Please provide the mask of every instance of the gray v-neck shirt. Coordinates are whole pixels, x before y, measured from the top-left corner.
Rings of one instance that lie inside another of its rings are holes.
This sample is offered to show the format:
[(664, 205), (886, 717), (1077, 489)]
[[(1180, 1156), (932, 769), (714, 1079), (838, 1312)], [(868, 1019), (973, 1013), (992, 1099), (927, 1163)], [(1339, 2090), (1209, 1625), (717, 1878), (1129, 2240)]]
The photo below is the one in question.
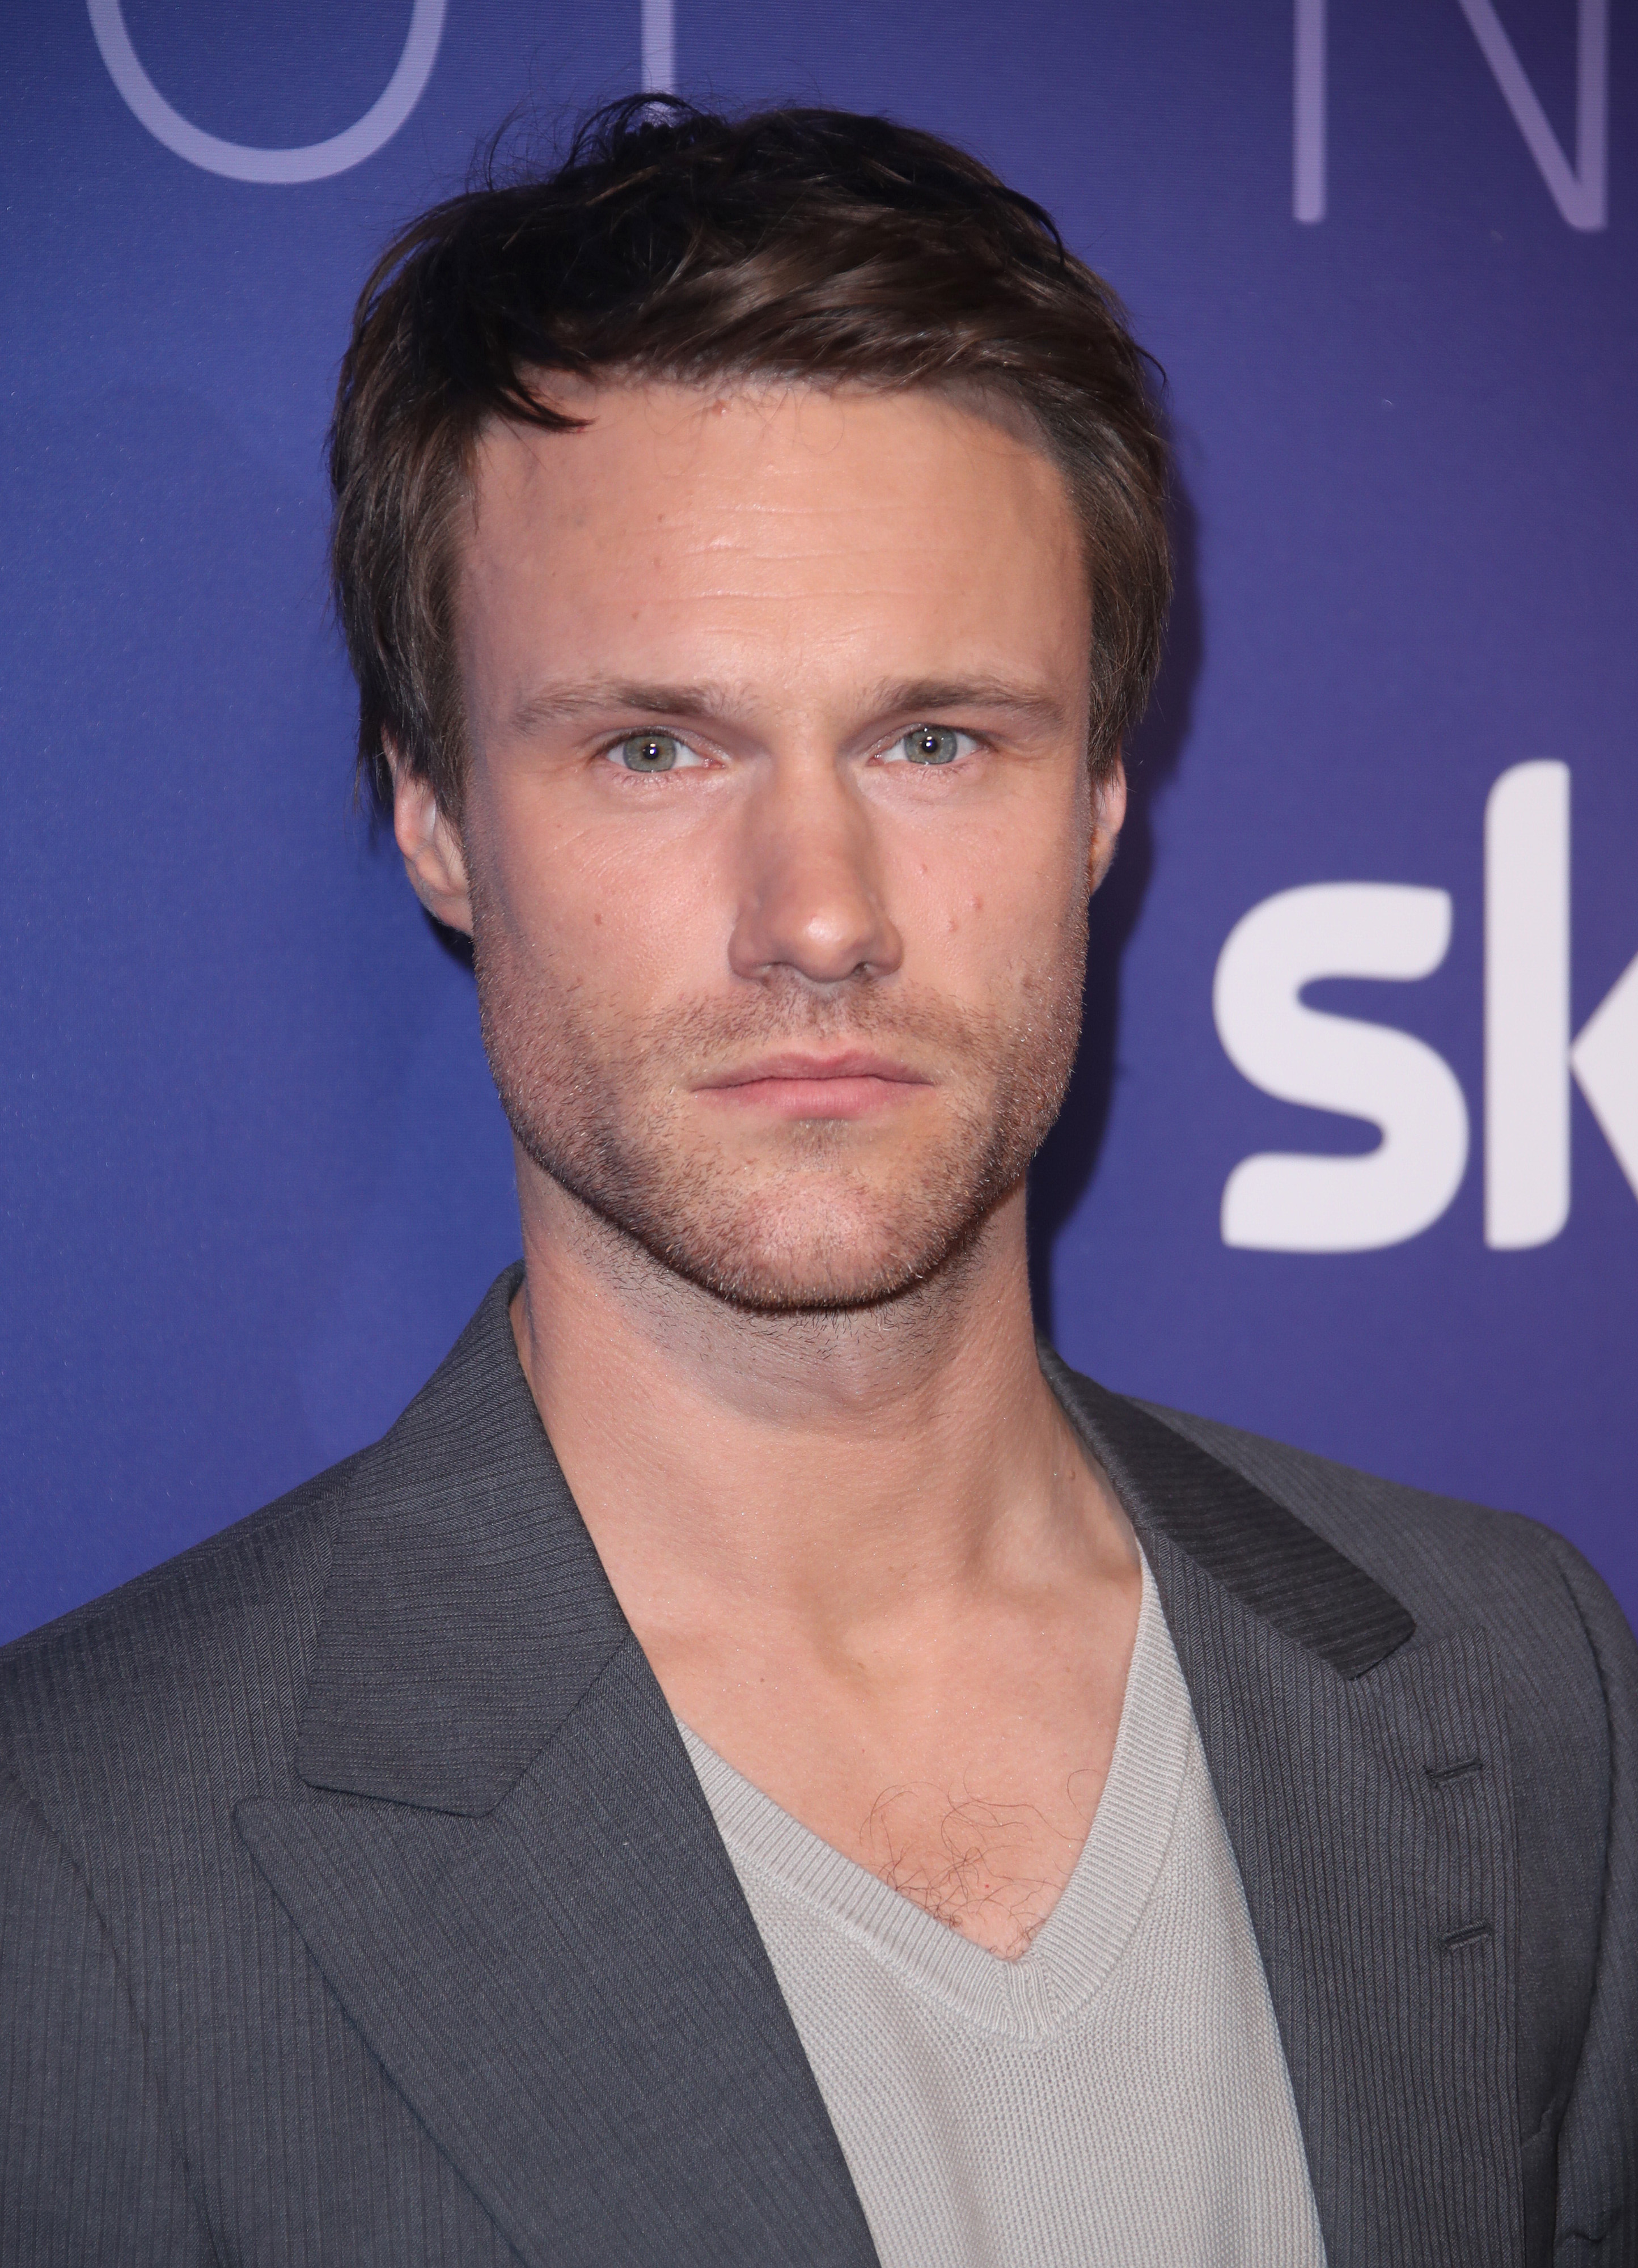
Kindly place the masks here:
[(1239, 1879), (1201, 1752), (1186, 1688), (1146, 1563), (1138, 1630), (1112, 1766), (1086, 1844), (1058, 1904), (1021, 1959), (1003, 1961), (949, 1928), (805, 1829), (683, 1727), (683, 1737), (741, 1882), (836, 2132), (885, 2268), (1323, 2268), (1323, 2249), (1285, 2061)]

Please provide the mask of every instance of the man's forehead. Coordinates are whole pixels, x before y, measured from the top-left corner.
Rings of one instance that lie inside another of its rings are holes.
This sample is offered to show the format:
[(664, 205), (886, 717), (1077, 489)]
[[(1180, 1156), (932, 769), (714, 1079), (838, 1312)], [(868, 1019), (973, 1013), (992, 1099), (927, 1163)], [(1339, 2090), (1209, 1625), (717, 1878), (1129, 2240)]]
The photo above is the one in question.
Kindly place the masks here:
[(472, 467), (475, 504), (510, 498), (533, 510), (578, 516), (577, 506), (613, 483), (688, 489), (702, 480), (709, 498), (726, 502), (724, 481), (845, 487), (853, 480), (886, 496), (930, 476), (947, 485), (952, 470), (980, 487), (1021, 481), (1070, 506), (1067, 482), (1038, 423), (1026, 406), (992, 390), (968, 386), (892, 387), (753, 378), (694, 382), (617, 375), (598, 382), (553, 375), (540, 389), (542, 403), (578, 421), (569, 431), (492, 418), (480, 434)]
[[(1021, 720), (1085, 664), (1088, 603), (1083, 549), (1061, 475), (1036, 446), (944, 396), (792, 388), (737, 394), (656, 384), (584, 392), (562, 405), (591, 418), (579, 432), (496, 430), (486, 438), (459, 605), (468, 666), (484, 648), (489, 696), (509, 709), (527, 702), (533, 722), (611, 705), (672, 717), (735, 714), (752, 679), (766, 698), (775, 678), (848, 679), (848, 711), (869, 708), (860, 690), (879, 680), (912, 679), (973, 696), (980, 681)], [(610, 678), (657, 698), (607, 700)]]

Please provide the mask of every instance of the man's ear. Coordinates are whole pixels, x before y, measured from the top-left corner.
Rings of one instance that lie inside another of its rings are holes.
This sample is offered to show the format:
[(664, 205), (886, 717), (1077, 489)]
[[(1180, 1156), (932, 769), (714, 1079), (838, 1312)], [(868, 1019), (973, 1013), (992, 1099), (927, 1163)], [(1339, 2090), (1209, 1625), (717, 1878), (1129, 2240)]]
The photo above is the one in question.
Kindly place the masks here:
[(473, 927), (467, 873), (459, 834), (441, 806), (428, 780), (411, 771), (388, 743), (387, 754), (393, 783), (393, 829), (410, 882), (424, 908), (441, 924), (470, 935)]
[(1109, 772), (1093, 781), (1092, 828), (1089, 852), (1089, 880), (1091, 891), (1096, 893), (1112, 865), (1127, 809), (1128, 792), (1123, 757), (1118, 755)]

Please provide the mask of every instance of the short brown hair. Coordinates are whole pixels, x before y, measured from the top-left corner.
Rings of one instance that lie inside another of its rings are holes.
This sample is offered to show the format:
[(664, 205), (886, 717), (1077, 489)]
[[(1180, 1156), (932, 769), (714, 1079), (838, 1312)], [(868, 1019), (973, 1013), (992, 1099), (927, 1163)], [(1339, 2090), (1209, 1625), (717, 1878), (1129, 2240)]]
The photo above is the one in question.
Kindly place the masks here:
[(465, 741), (453, 649), (453, 520), (481, 431), (496, 417), (562, 430), (580, 423), (548, 405), (541, 374), (979, 387), (1024, 404), (1065, 473), (1086, 534), (1092, 588), (1092, 762), (1106, 770), (1143, 708), (1156, 673), (1172, 577), (1164, 512), (1168, 464), (1143, 356), (1110, 288), (1065, 248), (1047, 213), (951, 144), (881, 118), (800, 107), (726, 119), (670, 99), (637, 97), (601, 109), (582, 125), (562, 165), (538, 177), (489, 183), (433, 208), (393, 239), (362, 291), (341, 376), (330, 442), (333, 589), (360, 693), (359, 773), (383, 808), (391, 803), (386, 744), (459, 816)]

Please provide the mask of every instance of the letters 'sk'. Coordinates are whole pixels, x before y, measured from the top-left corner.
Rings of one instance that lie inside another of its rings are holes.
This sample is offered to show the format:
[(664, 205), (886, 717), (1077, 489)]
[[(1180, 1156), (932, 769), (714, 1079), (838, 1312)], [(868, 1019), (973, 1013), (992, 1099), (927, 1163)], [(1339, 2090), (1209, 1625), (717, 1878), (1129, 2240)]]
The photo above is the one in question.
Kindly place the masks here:
[[(1462, 1182), (1469, 1149), (1466, 1105), (1451, 1070), (1427, 1042), (1390, 1027), (1311, 1008), (1300, 998), (1305, 986), (1330, 977), (1413, 980), (1430, 976), (1443, 961), (1452, 926), (1448, 893), (1409, 885), (1355, 882), (1311, 885), (1281, 893), (1253, 908), (1236, 924), (1219, 957), (1213, 995), (1217, 1029), (1228, 1057), (1252, 1084), (1285, 1101), (1365, 1119), (1381, 1130), (1379, 1145), (1362, 1156), (1259, 1153), (1236, 1166), (1223, 1191), (1222, 1234), (1226, 1244), (1252, 1249), (1318, 1253), (1377, 1249), (1420, 1234), (1444, 1212)], [(1519, 1249), (1552, 1241), (1569, 1216), (1571, 1082), (1578, 1084), (1634, 1190), (1638, 1193), (1638, 958), (1634, 958), (1574, 1041), (1570, 1033), (1570, 773), (1561, 762), (1537, 761), (1513, 766), (1494, 784), (1485, 812), (1485, 1237), (1492, 1248)]]

